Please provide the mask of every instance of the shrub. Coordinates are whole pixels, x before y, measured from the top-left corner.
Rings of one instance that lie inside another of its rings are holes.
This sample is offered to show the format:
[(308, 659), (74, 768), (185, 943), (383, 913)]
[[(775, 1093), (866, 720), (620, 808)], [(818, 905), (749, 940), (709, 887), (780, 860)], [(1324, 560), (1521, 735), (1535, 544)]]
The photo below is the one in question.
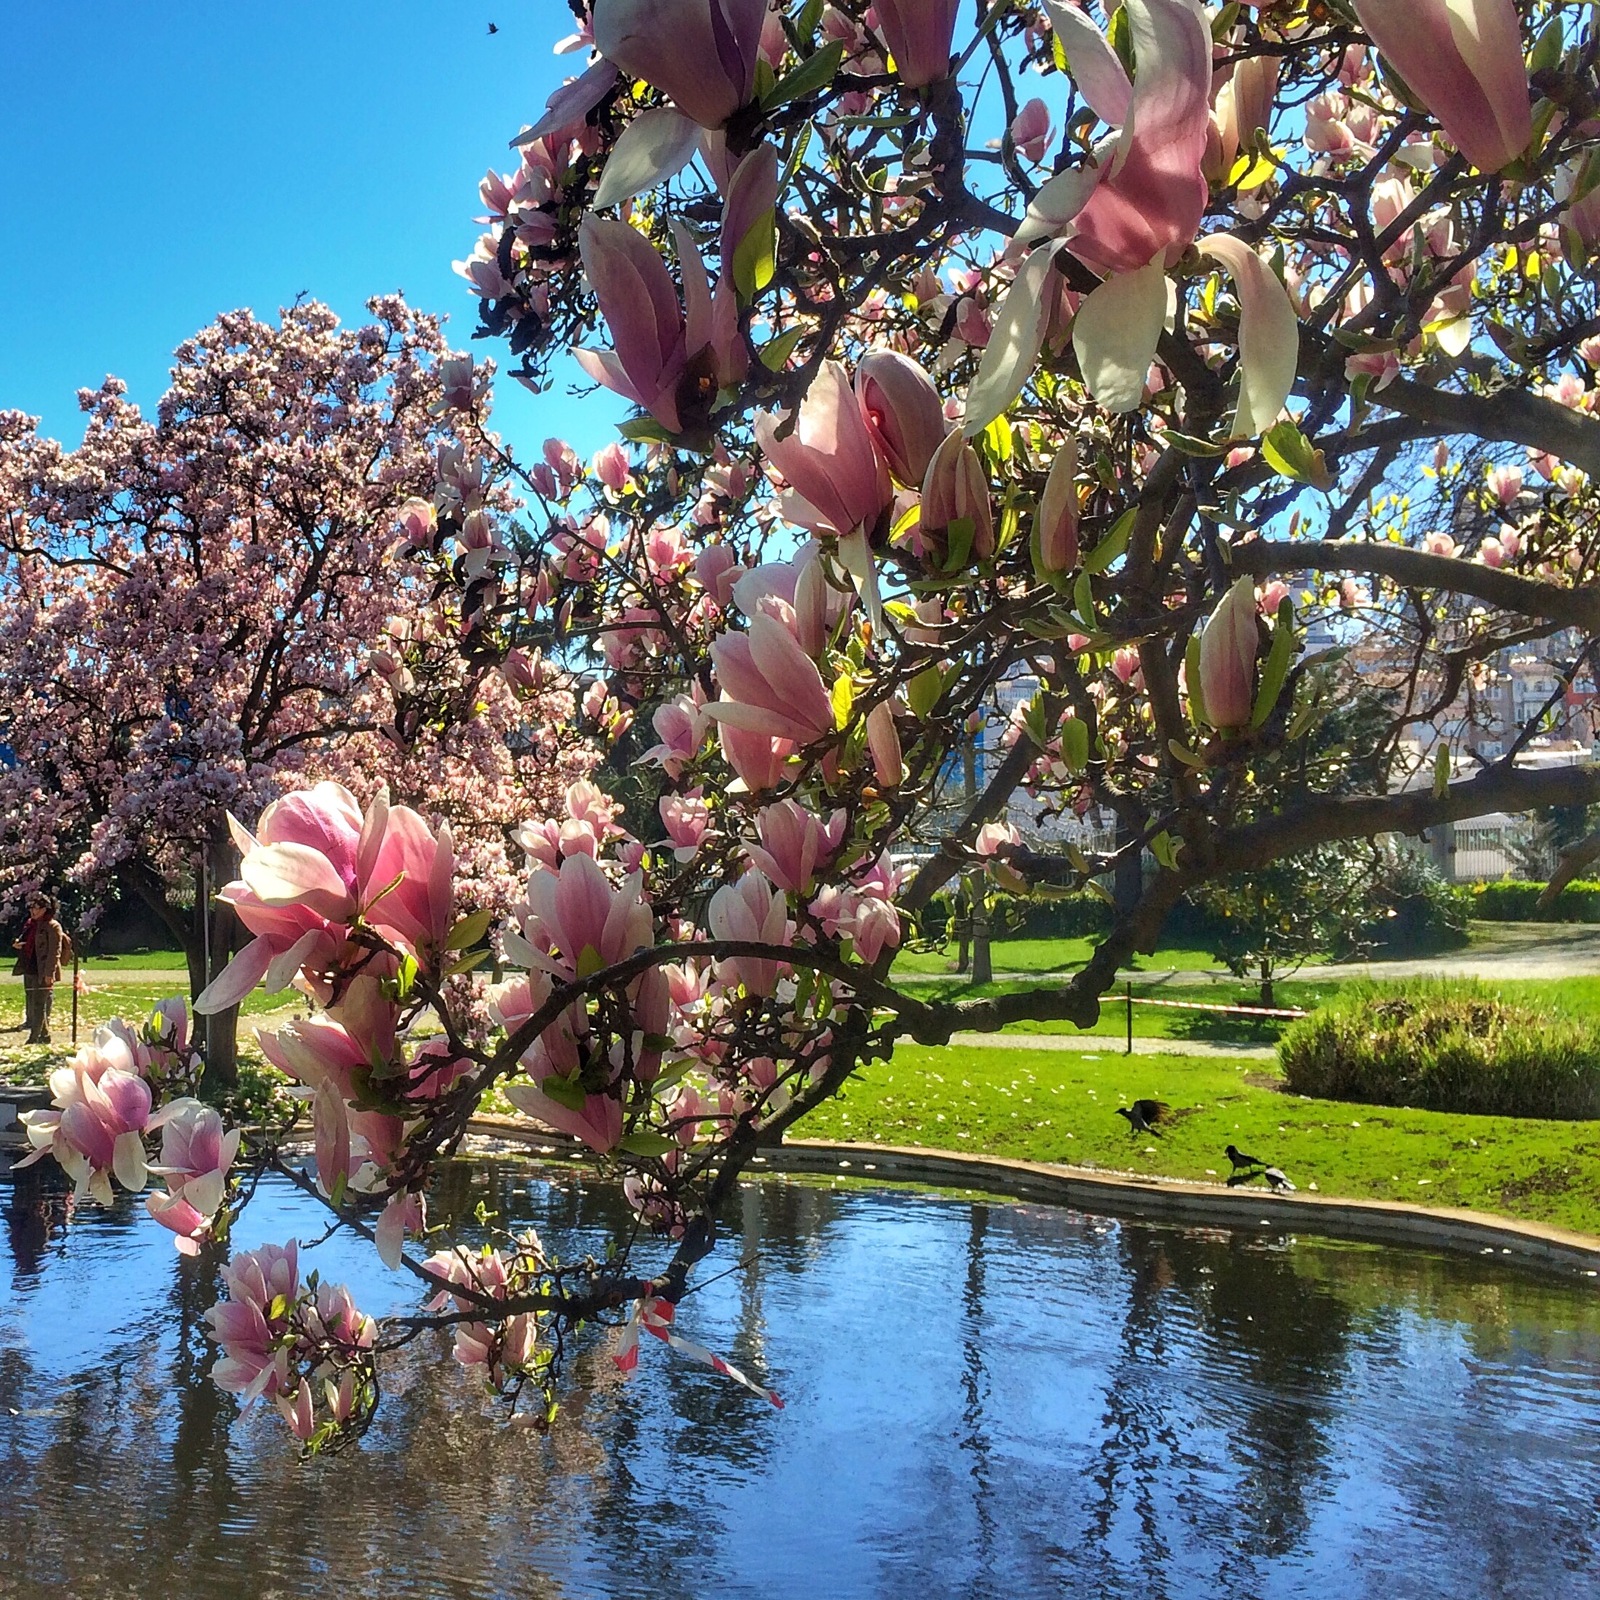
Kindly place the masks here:
[(1470, 980), (1421, 979), (1398, 984), (1352, 983), (1310, 1017), (1292, 1025), (1279, 1044), (1280, 1061), (1291, 1091), (1321, 1098), (1465, 1113), (1572, 1119), (1600, 1118), (1600, 1031), (1589, 1024), (1546, 1009), (1505, 1003), (1490, 986)]
[(1399, 850), (1392, 852), (1392, 866), (1378, 885), (1377, 895), (1384, 914), (1364, 931), (1363, 943), (1394, 953), (1426, 954), (1465, 946), (1469, 940), (1469, 925), (1475, 907), (1474, 893), (1467, 887), (1447, 883), (1426, 859), (1411, 851)]
[(1505, 881), (1477, 885), (1472, 888), (1474, 918), (1496, 921), (1542, 921), (1600, 923), (1600, 883), (1576, 880), (1563, 889), (1549, 907), (1540, 907), (1537, 903), (1546, 886), (1537, 882)]

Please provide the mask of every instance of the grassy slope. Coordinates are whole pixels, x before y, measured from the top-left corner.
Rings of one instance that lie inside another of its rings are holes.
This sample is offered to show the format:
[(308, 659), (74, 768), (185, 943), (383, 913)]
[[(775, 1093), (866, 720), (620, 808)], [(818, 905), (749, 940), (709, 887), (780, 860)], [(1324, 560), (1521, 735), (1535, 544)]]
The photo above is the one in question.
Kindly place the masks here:
[[(1271, 1063), (1223, 1058), (1160, 1057), (986, 1048), (904, 1048), (888, 1063), (878, 1064), (805, 1122), (806, 1136), (937, 1147), (1097, 1167), (1106, 1170), (1198, 1179), (1226, 1176), (1228, 1142), (1284, 1167), (1296, 1184), (1331, 1194), (1480, 1208), (1600, 1233), (1600, 1124), (1457, 1116), (1309, 1100), (1280, 1091)], [(1114, 1106), (1140, 1096), (1162, 1097), (1178, 1112), (1177, 1122), (1161, 1138), (1133, 1137)]]

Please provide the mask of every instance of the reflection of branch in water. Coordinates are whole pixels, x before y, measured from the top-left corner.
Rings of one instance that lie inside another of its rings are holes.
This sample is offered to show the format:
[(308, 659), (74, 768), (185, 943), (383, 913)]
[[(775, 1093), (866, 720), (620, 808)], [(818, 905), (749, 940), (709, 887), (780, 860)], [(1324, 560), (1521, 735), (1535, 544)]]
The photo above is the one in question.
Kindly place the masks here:
[(1119, 1354), (1107, 1377), (1102, 1423), (1104, 1438), (1092, 1477), (1100, 1492), (1089, 1519), (1090, 1538), (1099, 1555), (1104, 1595), (1125, 1591), (1123, 1558), (1119, 1557), (1117, 1517), (1129, 1485), (1139, 1529), (1136, 1564), (1139, 1591), (1154, 1597), (1166, 1597), (1171, 1550), (1161, 1532), (1161, 1508), (1155, 1497), (1181, 1448), (1177, 1434), (1167, 1419), (1162, 1388), (1149, 1383), (1153, 1372), (1159, 1376), (1164, 1358), (1160, 1295), (1171, 1280), (1161, 1237), (1141, 1228), (1118, 1228), (1127, 1280), (1127, 1302), (1122, 1323)]
[(984, 1359), (986, 1267), (984, 1248), (990, 1217), (990, 1207), (975, 1200), (970, 1207), (963, 1294), (964, 1317), (960, 1328), (964, 1344), (962, 1373), (963, 1409), (963, 1431), (958, 1444), (971, 1458), (972, 1500), (977, 1529), (975, 1551), (977, 1571), (986, 1575), (992, 1571), (997, 1541), (997, 1523), (992, 1498), (991, 1469), (992, 1446), (988, 1435), (986, 1410), (990, 1392), (990, 1382)]

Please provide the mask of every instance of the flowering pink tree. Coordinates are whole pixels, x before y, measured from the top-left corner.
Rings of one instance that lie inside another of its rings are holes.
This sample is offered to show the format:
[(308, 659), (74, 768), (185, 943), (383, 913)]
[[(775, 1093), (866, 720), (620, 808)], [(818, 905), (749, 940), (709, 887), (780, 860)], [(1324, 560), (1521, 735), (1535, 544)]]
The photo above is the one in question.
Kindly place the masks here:
[[(1546, 0), (1355, 0), (1212, 7), (1188, 0), (1021, 4), (596, 0), (571, 41), (595, 56), (516, 140), (516, 166), (483, 182), (490, 227), (462, 269), (534, 386), (577, 368), (636, 409), (588, 471), (559, 440), (519, 471), (542, 537), (508, 545), (469, 492), (508, 462), (477, 426), (483, 397), (465, 380), (450, 397), (461, 442), (408, 520), (459, 592), (470, 670), (534, 695), (558, 672), (582, 678), (574, 727), (612, 742), (611, 776), (525, 806), (518, 902), (495, 934), (511, 975), (490, 986), (457, 969), (488, 928), (459, 912), (452, 842), (415, 811), (323, 786), (279, 802), (248, 835), (227, 899), (257, 937), (207, 1004), (228, 1004), (263, 972), (297, 981), (324, 1009), (265, 1042), (309, 1103), (315, 1165), (257, 1150), (419, 1278), (430, 1307), (376, 1332), (349, 1306), (301, 1288), (292, 1251), (236, 1260), (216, 1323), (228, 1387), (277, 1399), (301, 1439), (326, 1443), (366, 1418), (383, 1342), (429, 1322), (457, 1327), (457, 1359), (508, 1391), (552, 1383), (565, 1329), (633, 1304), (618, 1359), (631, 1365), (641, 1330), (672, 1341), (671, 1311), (743, 1166), (861, 1068), (897, 1046), (1032, 1018), (1091, 1023), (1113, 975), (1189, 890), (1319, 845), (1600, 796), (1594, 765), (1527, 771), (1514, 758), (1567, 708), (1600, 640), (1595, 493), (1600, 322), (1587, 256), (1600, 226), (1598, 41), (1591, 10)], [(416, 1253), (430, 1177), (491, 1091), (611, 1163), (663, 1252), (564, 1265), (530, 1237)], [(955, 876), (1026, 895), (1115, 875), (1128, 884), (1112, 930), (1081, 972), (1024, 993), (935, 1002), (895, 983), (891, 963), (935, 893)], [(1558, 657), (1561, 687), (1488, 751), (1471, 737), (1490, 662), (1534, 640)], [(1020, 805), (1114, 819), (1115, 849), (1028, 846), (1013, 820)], [(947, 795), (952, 757), (1006, 691), (1017, 705), (968, 802)], [(92, 1186), (138, 1129), (143, 1099), (122, 1088), (75, 1159)], [(393, 662), (423, 689), (460, 665), (411, 644)]]
[[(227, 963), (237, 932), (226, 904), (207, 909), (206, 894), (234, 875), (227, 813), (252, 816), (290, 787), (333, 776), (368, 794), (381, 785), (450, 819), (473, 894), (491, 905), (530, 792), (557, 796), (589, 759), (545, 730), (571, 720), (570, 698), (553, 679), (543, 700), (524, 706), (500, 678), (481, 685), (460, 659), (461, 597), (438, 583), (450, 573), (393, 558), (407, 531), (396, 518), (409, 494), (432, 491), (449, 442), (444, 399), (462, 364), (449, 359), (437, 324), (394, 299), (373, 302), (368, 326), (343, 331), (323, 306), (297, 305), (275, 326), (239, 312), (221, 319), (178, 350), (171, 387), (151, 419), (141, 415), (115, 380), (81, 396), (89, 426), (76, 451), (37, 437), (27, 417), (0, 415), (0, 665), (8, 690), (0, 721), (10, 758), (0, 773), (0, 896), (8, 904), (50, 875), (68, 876), (94, 893), (110, 882), (147, 903), (188, 953), (195, 993)], [(229, 1069), (232, 1018), (209, 1032), (214, 1069)], [(489, 517), (514, 505), (489, 477), (472, 489)], [(419, 692), (401, 656), (443, 663)]]

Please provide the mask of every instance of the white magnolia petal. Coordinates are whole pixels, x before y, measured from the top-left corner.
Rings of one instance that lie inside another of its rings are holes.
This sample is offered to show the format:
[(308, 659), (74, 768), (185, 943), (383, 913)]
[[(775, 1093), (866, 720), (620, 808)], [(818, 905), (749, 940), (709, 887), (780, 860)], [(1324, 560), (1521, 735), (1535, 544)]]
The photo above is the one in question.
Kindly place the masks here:
[(1110, 276), (1083, 301), (1074, 320), (1073, 343), (1085, 384), (1099, 404), (1114, 412), (1127, 413), (1138, 407), (1164, 321), (1167, 306), (1166, 275), (1159, 259), (1136, 271)]
[(144, 1188), (148, 1176), (145, 1150), (141, 1134), (132, 1130), (127, 1130), (117, 1136), (113, 1146), (113, 1171), (119, 1183), (127, 1190), (136, 1192)]
[(679, 172), (697, 151), (700, 132), (699, 126), (674, 108), (661, 106), (643, 112), (627, 125), (606, 161), (601, 180), (591, 204), (600, 209), (621, 204)]
[(294, 904), (315, 893), (342, 899), (347, 893), (346, 885), (325, 855), (310, 846), (292, 842), (285, 842), (256, 847), (242, 862), (239, 874), (252, 892), (268, 906)]
[(1038, 190), (1008, 249), (1008, 253), (1035, 241), (1057, 236), (1070, 237), (1074, 220), (1109, 170), (1109, 160), (1114, 148), (1114, 140), (1107, 140), (1094, 151), (1088, 164), (1053, 175)]
[(1240, 392), (1232, 433), (1236, 437), (1252, 437), (1274, 426), (1290, 394), (1297, 372), (1299, 328), (1293, 305), (1277, 275), (1252, 247), (1233, 235), (1211, 235), (1199, 243), (1200, 253), (1218, 261), (1232, 277), (1240, 306), (1239, 352)]
[(213, 1217), (221, 1207), (226, 1194), (226, 1177), (222, 1172), (212, 1171), (190, 1179), (184, 1186), (185, 1197), (196, 1210), (208, 1218)]
[(272, 962), (273, 948), (268, 940), (258, 937), (241, 949), (205, 989), (193, 1004), (197, 1014), (206, 1015), (224, 1012), (239, 1004), (259, 983)]
[(1114, 126), (1121, 126), (1126, 120), (1133, 88), (1126, 71), (1112, 46), (1093, 21), (1081, 11), (1058, 0), (1045, 0), (1045, 6), (1057, 39), (1068, 61), (1068, 71), (1083, 99), (1101, 119)]
[(993, 330), (968, 393), (964, 429), (967, 438), (978, 434), (1005, 411), (1022, 389), (1040, 352), (1048, 319), (1048, 306), (1045, 294), (1046, 281), (1064, 241), (1056, 240), (1033, 251), (1018, 273), (994, 321)]

